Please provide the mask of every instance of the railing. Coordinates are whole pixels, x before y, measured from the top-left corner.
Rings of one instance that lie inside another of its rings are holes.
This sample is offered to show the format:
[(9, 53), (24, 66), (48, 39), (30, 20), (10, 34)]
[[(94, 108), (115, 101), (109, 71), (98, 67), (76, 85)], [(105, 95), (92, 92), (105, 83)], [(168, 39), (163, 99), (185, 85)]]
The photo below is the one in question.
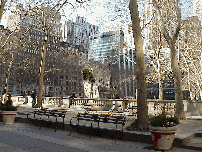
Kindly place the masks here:
[[(73, 101), (72, 105), (75, 106), (82, 106), (86, 104), (91, 105), (94, 109), (99, 110), (109, 110), (113, 108), (120, 107), (122, 107), (123, 111), (128, 108), (133, 106), (137, 106), (137, 101), (132, 99), (126, 99), (128, 100), (122, 99), (105, 99), (101, 100), (91, 99), (80, 99), (74, 98)], [(165, 109), (165, 113), (174, 115), (175, 107), (175, 101), (173, 100), (166, 100), (162, 101), (154, 100), (148, 100), (148, 109), (149, 115), (156, 115), (163, 112)]]
[(43, 97), (42, 100), (42, 104), (55, 105), (63, 104), (62, 103), (62, 98), (60, 97)]
[(175, 110), (175, 100), (165, 100), (161, 101), (155, 100), (148, 100), (148, 111), (149, 115), (157, 115), (161, 113), (166, 112), (164, 113), (170, 115), (174, 116)]
[[(124, 110), (128, 108), (133, 106), (137, 106), (137, 101), (134, 99), (96, 99), (78, 98), (74, 98), (72, 101), (72, 106), (75, 106), (83, 108), (85, 104), (92, 105), (91, 107), (97, 110), (108, 110), (113, 109), (117, 107), (121, 107)], [(147, 99), (148, 105), (148, 111), (149, 115), (156, 115), (165, 111), (166, 114), (174, 115), (175, 111), (175, 100), (165, 100), (161, 101), (152, 99)], [(191, 116), (198, 115), (202, 115), (202, 102), (200, 101), (191, 101), (185, 100), (183, 101), (184, 109), (186, 115), (193, 115)], [(65, 97), (66, 98), (56, 97), (43, 97), (42, 102), (43, 104), (50, 105), (69, 105), (69, 98)], [(12, 96), (12, 98), (13, 104), (17, 105), (22, 104), (25, 102), (25, 97), (21, 96)], [(32, 99), (29, 95), (28, 98), (28, 102), (31, 106)]]
[(110, 110), (113, 106), (113, 100), (109, 100), (106, 99), (102, 100), (93, 100), (93, 108), (99, 110)]
[(84, 105), (91, 105), (93, 109), (100, 110), (110, 110), (112, 108), (113, 104), (113, 100), (106, 99), (102, 100), (99, 100), (86, 98), (79, 99), (81, 98), (77, 99), (79, 98), (74, 98), (72, 102), (72, 106), (79, 106), (84, 107)]
[[(76, 98), (72, 100), (72, 105), (75, 106), (81, 106), (85, 104), (89, 104), (88, 103), (90, 99), (85, 98), (79, 99), (81, 98)], [(92, 100), (93, 100), (93, 99), (92, 98)]]

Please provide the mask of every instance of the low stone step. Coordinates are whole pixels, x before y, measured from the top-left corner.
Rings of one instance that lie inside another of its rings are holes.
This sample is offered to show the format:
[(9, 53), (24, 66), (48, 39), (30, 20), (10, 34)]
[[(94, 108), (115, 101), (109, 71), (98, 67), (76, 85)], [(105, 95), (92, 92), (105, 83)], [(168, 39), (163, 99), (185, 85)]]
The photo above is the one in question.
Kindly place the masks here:
[(192, 139), (184, 144), (183, 147), (194, 150), (201, 151), (202, 151), (202, 137), (196, 137)]

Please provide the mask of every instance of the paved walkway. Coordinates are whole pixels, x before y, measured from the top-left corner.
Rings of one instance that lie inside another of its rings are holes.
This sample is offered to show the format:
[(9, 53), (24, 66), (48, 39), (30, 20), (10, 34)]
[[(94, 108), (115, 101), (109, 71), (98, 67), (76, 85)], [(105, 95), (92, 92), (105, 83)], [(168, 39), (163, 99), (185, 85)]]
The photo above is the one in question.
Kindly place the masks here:
[[(15, 121), (14, 125), (5, 125), (0, 121), (0, 152), (23, 152), (27, 151), (31, 152), (44, 151), (66, 151), (71, 152), (90, 151), (94, 152), (99, 151), (105, 152), (108, 151), (121, 151), (125, 152), (132, 151), (154, 151), (154, 147), (150, 144), (134, 142), (126, 141), (122, 141), (118, 140), (115, 144), (111, 139), (107, 139), (99, 137), (93, 137), (90, 140), (88, 136), (74, 132), (71, 136), (67, 136), (69, 133), (69, 131), (65, 131), (57, 130), (56, 134), (53, 129), (49, 128), (45, 128), (39, 129), (39, 127), (30, 124), (16, 123)], [(190, 117), (190, 119), (184, 120), (179, 124), (179, 128), (177, 131), (176, 135), (180, 135), (197, 132), (198, 130), (202, 130), (202, 117)], [(70, 119), (78, 113), (78, 111), (74, 111), (67, 108), (68, 111), (65, 120), (68, 123)], [(27, 105), (26, 107), (19, 107), (17, 112), (29, 112), (35, 110)], [(192, 152), (197, 150), (184, 149), (173, 147), (173, 149), (167, 152), (177, 151)], [(115, 128), (115, 125), (111, 124), (101, 124), (103, 125), (100, 127)], [(125, 126), (126, 128), (132, 121), (132, 120), (128, 120)], [(51, 108), (57, 108), (56, 106)]]
[[(55, 133), (52, 129), (47, 128), (43, 128), (39, 129), (38, 127), (28, 124), (20, 123), (15, 122), (14, 125), (5, 125), (0, 121), (0, 152), (40, 152), (44, 151), (49, 152), (86, 152), (84, 151), (93, 152), (135, 152), (140, 152), (155, 151), (152, 145), (150, 144), (134, 142), (122, 141), (118, 140), (115, 144), (111, 139), (107, 139), (98, 137), (92, 137), (90, 140), (89, 137), (81, 134), (74, 133), (70, 136), (68, 136), (68, 132), (59, 130)], [(194, 152), (194, 150), (191, 150), (173, 147), (173, 149), (167, 152), (182, 152), (180, 151), (189, 152)]]

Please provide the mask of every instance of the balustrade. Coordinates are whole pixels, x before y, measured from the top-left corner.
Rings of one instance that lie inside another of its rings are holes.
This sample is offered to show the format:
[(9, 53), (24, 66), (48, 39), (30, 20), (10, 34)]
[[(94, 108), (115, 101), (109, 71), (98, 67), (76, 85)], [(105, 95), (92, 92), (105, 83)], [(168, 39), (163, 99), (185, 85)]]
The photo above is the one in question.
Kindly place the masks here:
[[(126, 109), (133, 106), (137, 106), (137, 100), (135, 99), (95, 99), (79, 98), (75, 98), (73, 99), (72, 100), (72, 106), (77, 106), (83, 108), (84, 106), (82, 105), (91, 105), (91, 108), (93, 108), (96, 110), (110, 110), (115, 108), (120, 107), (125, 111), (126, 111)], [(148, 111), (149, 115), (157, 115), (163, 112), (164, 110), (165, 114), (174, 115), (175, 109), (175, 100), (165, 100), (161, 101), (152, 99), (147, 99), (148, 103)], [(187, 115), (202, 115), (202, 102), (200, 101), (191, 101), (185, 100), (183, 101), (184, 107), (184, 111), (185, 111)], [(42, 104), (51, 105), (56, 105), (63, 104), (68, 105), (69, 101), (69, 98), (53, 97), (43, 97), (42, 102)], [(12, 96), (13, 103), (16, 105), (23, 104), (25, 100), (23, 96)], [(32, 103), (32, 99), (30, 96), (28, 102), (28, 103)]]

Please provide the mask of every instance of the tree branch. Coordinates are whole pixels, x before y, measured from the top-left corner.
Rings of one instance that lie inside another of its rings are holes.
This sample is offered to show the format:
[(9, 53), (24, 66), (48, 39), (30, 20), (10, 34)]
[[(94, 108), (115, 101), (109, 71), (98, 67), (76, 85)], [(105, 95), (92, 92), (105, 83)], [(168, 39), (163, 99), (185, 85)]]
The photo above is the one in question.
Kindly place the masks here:
[(158, 2), (156, 0), (152, 0), (154, 6), (158, 13), (160, 17), (160, 26), (161, 30), (165, 37), (169, 45), (172, 40), (173, 40), (169, 35), (168, 31), (165, 26), (162, 15), (161, 14), (161, 13)]
[(74, 6), (69, 2), (67, 1), (69, 0), (65, 0), (61, 5), (60, 4), (60, 2), (61, 0), (59, 0), (59, 1), (51, 10), (53, 11), (59, 4), (61, 6), (59, 7), (56, 12), (52, 19), (51, 25), (50, 28), (51, 26), (50, 31), (53, 29), (53, 24), (56, 17), (61, 8), (67, 3), (73, 6), (74, 9)]
[(150, 24), (154, 17), (154, 15), (156, 12), (155, 10), (152, 15), (152, 17), (150, 21), (148, 23), (144, 24), (142, 28), (141, 29), (141, 30), (146, 27), (146, 26)]
[(6, 39), (2, 46), (1, 45), (1, 49), (5, 49), (3, 48), (5, 47), (7, 42), (11, 36), (12, 35), (18, 30), (16, 29), (13, 31), (12, 31)]
[(173, 36), (173, 39), (174, 43), (175, 43), (179, 34), (179, 33), (181, 26), (181, 16), (180, 5), (179, 0), (177, 0), (177, 4), (175, 6), (177, 17), (177, 26), (175, 32)]
[(4, 8), (7, 1), (8, 0), (1, 0), (0, 11), (0, 21), (3, 15)]

